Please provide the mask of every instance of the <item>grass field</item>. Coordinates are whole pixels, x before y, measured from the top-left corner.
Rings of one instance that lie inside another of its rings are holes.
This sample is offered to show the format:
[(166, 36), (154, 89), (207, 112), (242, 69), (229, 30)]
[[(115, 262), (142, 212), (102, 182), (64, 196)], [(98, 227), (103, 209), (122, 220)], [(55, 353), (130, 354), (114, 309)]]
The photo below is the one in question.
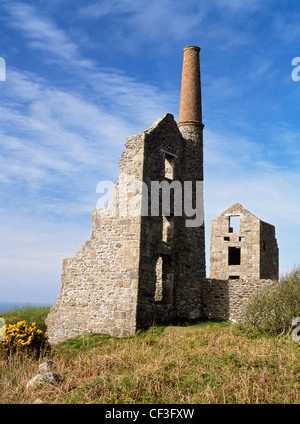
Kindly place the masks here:
[[(233, 403), (238, 404), (276, 404), (299, 403), (300, 343), (295, 341), (289, 336), (264, 336), (251, 330), (247, 332), (228, 322), (209, 322), (180, 326), (155, 327), (139, 332), (134, 336), (120, 339), (98, 334), (86, 334), (69, 340), (53, 347), (46, 358), (42, 358), (38, 361), (30, 357), (15, 356), (0, 359), (0, 403), (5, 404), (39, 403), (80, 404), (102, 403), (109, 404), (215, 404)], [(26, 384), (37, 372), (38, 364), (48, 358), (57, 363), (56, 372), (62, 377), (62, 381), (56, 385), (48, 384), (38, 389), (26, 390)]]

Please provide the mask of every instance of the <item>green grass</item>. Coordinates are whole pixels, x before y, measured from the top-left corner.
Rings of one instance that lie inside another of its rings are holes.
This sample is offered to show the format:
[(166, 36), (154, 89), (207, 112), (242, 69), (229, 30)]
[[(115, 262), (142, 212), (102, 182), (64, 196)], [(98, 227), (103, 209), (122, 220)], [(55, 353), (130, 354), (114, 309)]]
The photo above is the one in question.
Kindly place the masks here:
[(15, 306), (13, 310), (8, 311), (0, 313), (0, 316), (4, 318), (7, 323), (11, 324), (15, 324), (20, 321), (25, 321), (29, 324), (36, 322), (37, 327), (45, 332), (46, 330), (45, 320), (50, 310), (50, 307), (34, 307), (29, 304), (19, 307)]
[[(91, 348), (99, 347), (109, 343), (113, 343), (113, 341), (117, 344), (122, 343), (126, 343), (128, 340), (133, 338), (138, 339), (149, 344), (154, 344), (155, 340), (160, 337), (167, 327), (162, 325), (154, 325), (147, 329), (141, 329), (137, 331), (135, 335), (121, 338), (116, 338), (106, 334), (88, 333), (74, 337), (60, 343), (60, 349), (69, 350), (75, 349), (87, 350)], [(221, 328), (229, 328), (232, 322), (228, 321), (204, 320), (206, 321), (199, 321), (190, 325), (186, 322), (177, 328), (183, 328), (187, 327), (192, 330), (199, 328), (207, 328), (208, 326), (212, 328), (217, 326)]]
[(60, 344), (60, 349), (67, 351), (70, 350), (88, 350), (91, 348), (100, 347), (103, 345), (108, 343), (112, 338), (111, 336), (104, 334), (87, 333), (67, 340), (61, 343)]

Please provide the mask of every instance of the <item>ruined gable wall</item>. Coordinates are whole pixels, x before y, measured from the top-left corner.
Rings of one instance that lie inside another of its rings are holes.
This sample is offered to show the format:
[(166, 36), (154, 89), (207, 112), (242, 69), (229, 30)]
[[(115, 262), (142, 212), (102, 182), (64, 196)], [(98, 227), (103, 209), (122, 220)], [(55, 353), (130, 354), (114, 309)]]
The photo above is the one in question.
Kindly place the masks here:
[[(154, 322), (170, 322), (174, 318), (200, 318), (202, 313), (201, 306), (201, 278), (205, 278), (205, 261), (204, 226), (187, 228), (185, 215), (179, 216), (163, 217), (160, 212), (160, 216), (142, 216), (138, 302), (137, 323), (139, 328), (150, 325)], [(199, 129), (189, 125), (188, 139), (184, 139), (172, 115), (167, 114), (155, 123), (145, 134), (144, 168), (143, 179), (147, 184), (153, 181), (166, 181), (171, 184), (174, 180), (180, 183), (182, 190), (184, 181), (202, 181), (203, 177), (202, 150), (202, 127), (199, 135)], [(173, 177), (165, 173), (165, 161), (171, 155), (173, 165)], [(158, 278), (162, 278), (162, 297), (159, 301), (155, 299), (156, 286)], [(162, 266), (162, 269), (158, 269), (157, 265)], [(151, 191), (149, 184), (149, 199)], [(203, 203), (203, 197), (199, 200)]]
[[(211, 226), (210, 266), (210, 278), (222, 279), (226, 280), (231, 276), (238, 276), (245, 279), (251, 278), (256, 279), (260, 279), (260, 220), (247, 210), (238, 205), (234, 205), (212, 221)], [(240, 265), (228, 265), (228, 247), (241, 247), (241, 260)], [(240, 229), (238, 233), (229, 232), (229, 216), (240, 215)], [(244, 241), (239, 241), (241, 236)], [(224, 238), (230, 239), (227, 242)]]
[[(180, 216), (163, 217), (161, 211), (159, 216), (150, 216), (151, 194), (151, 181), (165, 181), (170, 184), (174, 180), (181, 181), (181, 166), (184, 142), (178, 130), (176, 122), (171, 114), (166, 114), (153, 124), (145, 133), (145, 144), (143, 170), (143, 181), (148, 184), (149, 216), (142, 216), (141, 235), (139, 285), (137, 319), (137, 328), (142, 328), (150, 325), (154, 322), (169, 322), (176, 316), (175, 291), (177, 276), (177, 233), (178, 223), (184, 218)], [(155, 300), (156, 284), (160, 278), (162, 282), (162, 295), (161, 300)], [(168, 157), (172, 160), (173, 168), (173, 179), (168, 173), (166, 177), (166, 161)], [(171, 214), (174, 212), (171, 192)], [(158, 265), (163, 267), (159, 269)]]
[[(126, 191), (130, 181), (141, 180), (143, 154), (144, 134), (128, 138), (126, 145), (127, 149), (122, 155), (120, 163), (120, 171), (119, 180), (115, 185), (113, 201), (111, 205), (103, 208), (94, 210), (92, 216), (92, 230), (91, 239), (87, 241), (73, 257), (63, 261), (63, 267), (61, 289), (58, 299), (52, 308), (47, 318), (47, 331), (51, 343), (55, 343), (85, 332), (93, 332), (106, 333), (116, 336), (125, 336), (136, 332), (136, 313), (138, 282), (140, 235), (141, 220), (138, 202), (125, 204), (134, 196), (131, 191)], [(121, 201), (118, 200), (121, 192)], [(141, 199), (137, 194), (136, 199)]]

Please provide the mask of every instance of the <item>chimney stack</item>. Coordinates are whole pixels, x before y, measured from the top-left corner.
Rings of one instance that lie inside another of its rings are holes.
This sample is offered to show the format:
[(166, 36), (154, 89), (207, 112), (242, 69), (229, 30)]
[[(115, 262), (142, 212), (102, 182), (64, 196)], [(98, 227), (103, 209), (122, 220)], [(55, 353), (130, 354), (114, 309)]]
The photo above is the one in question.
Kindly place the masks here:
[(196, 46), (188, 46), (183, 49), (184, 53), (182, 73), (180, 104), (178, 126), (187, 125), (194, 125), (203, 127), (202, 120), (201, 92), (200, 69), (200, 61), (199, 56), (200, 48)]

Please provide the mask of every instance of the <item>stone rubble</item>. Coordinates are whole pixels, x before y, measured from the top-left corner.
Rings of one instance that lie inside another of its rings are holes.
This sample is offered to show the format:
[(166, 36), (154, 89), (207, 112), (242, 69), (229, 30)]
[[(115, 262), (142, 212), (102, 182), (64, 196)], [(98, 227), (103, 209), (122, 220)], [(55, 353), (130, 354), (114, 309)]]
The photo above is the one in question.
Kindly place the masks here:
[(46, 382), (51, 383), (57, 383), (61, 381), (60, 377), (57, 373), (53, 371), (49, 371), (49, 369), (52, 369), (56, 367), (56, 364), (52, 361), (49, 360), (39, 365), (38, 370), (38, 374), (35, 375), (26, 385), (26, 389), (30, 389), (40, 387)]

